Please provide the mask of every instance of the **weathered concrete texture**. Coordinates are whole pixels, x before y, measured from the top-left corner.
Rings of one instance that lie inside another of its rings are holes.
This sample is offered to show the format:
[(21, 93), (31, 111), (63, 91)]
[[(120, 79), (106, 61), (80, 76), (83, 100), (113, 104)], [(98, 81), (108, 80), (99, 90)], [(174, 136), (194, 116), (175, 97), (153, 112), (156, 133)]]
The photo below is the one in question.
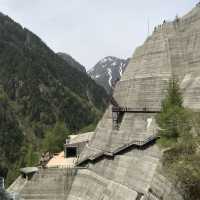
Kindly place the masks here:
[(21, 177), (20, 177), (9, 187), (8, 192), (19, 195), (21, 199), (30, 200), (65, 200), (68, 192), (69, 192), (74, 176), (76, 172), (76, 169), (69, 168), (67, 169), (52, 168), (50, 169), (44, 169), (38, 170), (40, 171), (36, 173), (31, 180), (27, 180)]
[(119, 104), (124, 106), (137, 109), (140, 108), (145, 108), (155, 110), (159, 110), (161, 105), (161, 99), (164, 95), (165, 89), (170, 76), (165, 75), (161, 77), (161, 74), (160, 77), (154, 76), (153, 78), (151, 75), (148, 77), (144, 77), (138, 78), (140, 77), (133, 78), (129, 80), (123, 80), (118, 83), (114, 94), (115, 98)]
[(93, 133), (95, 132), (89, 132), (85, 133), (76, 135), (70, 135), (70, 138), (68, 142), (70, 143), (68, 144), (72, 144), (83, 143), (85, 142), (85, 143), (90, 141), (92, 136), (93, 136)]
[(137, 144), (137, 142), (144, 141), (156, 133), (156, 126), (154, 118), (154, 114), (146, 114), (134, 113), (136, 114), (130, 113), (125, 113), (119, 130), (118, 131), (114, 130), (112, 130), (112, 119), (111, 115), (108, 114), (112, 112), (109, 109), (107, 113), (103, 116), (107, 118), (107, 121), (104, 121), (105, 118), (102, 119), (97, 128), (95, 134), (92, 139), (90, 143), (84, 149), (79, 159), (79, 162), (83, 162), (85, 160), (89, 157), (92, 159), (98, 157), (102, 154), (112, 154), (119, 151), (118, 150), (118, 149), (130, 144)]
[[(182, 198), (177, 192), (172, 185), (158, 170), (161, 156), (161, 152), (153, 141), (149, 144), (139, 148), (136, 141), (145, 141), (154, 135), (157, 129), (154, 117), (154, 114), (136, 113), (125, 113), (118, 131), (112, 129), (112, 114), (111, 107), (109, 107), (99, 124), (90, 142), (84, 149), (79, 159), (79, 164), (88, 165), (88, 169), (79, 171), (74, 181), (68, 197), (69, 200), (104, 200), (111, 199), (116, 200), (120, 199), (127, 200), (181, 200)], [(117, 85), (114, 94), (115, 99), (121, 107), (127, 107), (136, 109), (142, 109), (159, 110), (161, 106), (161, 102), (165, 95), (169, 79), (176, 76), (180, 81), (184, 99), (184, 105), (196, 110), (200, 109), (200, 10), (199, 6), (192, 10), (189, 14), (172, 22), (165, 23), (157, 28), (155, 32), (149, 37), (141, 47), (137, 48), (121, 80)]]
[(174, 186), (167, 178), (162, 175), (158, 169), (159, 168), (158, 166), (155, 175), (152, 180), (150, 188), (147, 194), (147, 200), (152, 200), (156, 199), (161, 200), (159, 199), (170, 200), (181, 200), (183, 199), (180, 194), (176, 190)]
[[(159, 161), (159, 150), (156, 145), (152, 145), (145, 149), (136, 149), (134, 148), (128, 152), (116, 156), (112, 159), (104, 158), (97, 162), (89, 165), (89, 169), (79, 171), (77, 176), (74, 181), (72, 189), (68, 198), (71, 199), (92, 199), (90, 200), (99, 199), (135, 199), (139, 193), (145, 194), (147, 192), (152, 179), (156, 168)], [(72, 197), (76, 194), (76, 198)]]
[[(132, 105), (136, 97), (138, 100), (141, 95), (145, 96), (144, 99), (149, 97), (149, 93), (152, 91), (152, 95), (163, 92), (163, 87), (159, 87), (159, 77), (161, 85), (164, 80), (166, 80), (173, 75), (179, 77), (181, 82), (184, 80), (183, 86), (185, 105), (198, 110), (200, 107), (199, 101), (200, 97), (198, 90), (199, 86), (198, 82), (200, 74), (199, 66), (200, 62), (200, 39), (199, 35), (200, 31), (200, 19), (199, 21), (200, 13), (200, 8), (196, 7), (187, 15), (177, 22), (170, 22), (163, 25), (151, 36), (147, 40), (144, 45), (137, 49), (129, 65), (117, 87), (115, 95), (117, 99), (120, 95), (123, 99), (119, 98), (123, 105)], [(141, 82), (145, 81), (142, 85), (136, 81), (135, 85), (129, 82), (133, 79), (138, 79), (138, 76)], [(126, 89), (122, 91), (123, 85), (126, 85)], [(134, 98), (130, 97), (130, 93), (134, 96)], [(138, 89), (131, 89), (134, 87), (138, 87)], [(155, 102), (156, 98), (151, 99)], [(155, 80), (150, 83), (151, 79)], [(147, 86), (145, 88), (141, 85)], [(156, 88), (152, 90), (153, 86)], [(142, 101), (141, 104), (146, 102)], [(138, 96), (138, 91), (140, 91)]]

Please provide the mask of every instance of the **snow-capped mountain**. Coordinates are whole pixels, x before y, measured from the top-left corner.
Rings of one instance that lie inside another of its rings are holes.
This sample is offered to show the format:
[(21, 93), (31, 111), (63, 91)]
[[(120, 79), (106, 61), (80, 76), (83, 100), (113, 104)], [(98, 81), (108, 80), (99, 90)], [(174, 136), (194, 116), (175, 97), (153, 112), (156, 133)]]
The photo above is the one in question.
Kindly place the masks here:
[(129, 59), (121, 59), (116, 57), (108, 56), (99, 61), (92, 69), (87, 72), (91, 77), (94, 80), (100, 85), (104, 87), (108, 93), (109, 94), (113, 93), (112, 92), (112, 90), (118, 80), (120, 80), (121, 77), (127, 65), (128, 65)]

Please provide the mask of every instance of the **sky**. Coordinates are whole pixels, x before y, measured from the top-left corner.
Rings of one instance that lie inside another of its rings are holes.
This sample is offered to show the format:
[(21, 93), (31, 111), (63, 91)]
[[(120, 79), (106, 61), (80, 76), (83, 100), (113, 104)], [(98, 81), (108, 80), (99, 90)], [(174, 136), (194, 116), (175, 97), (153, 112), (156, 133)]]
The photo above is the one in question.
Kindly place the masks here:
[(121, 58), (131, 57), (135, 48), (143, 43), (148, 35), (153, 31), (155, 25), (161, 24), (165, 18), (165, 20), (173, 20), (176, 15), (181, 16), (185, 14), (192, 9), (199, 0), (115, 0), (0, 0), (0, 11), (8, 15), (13, 19), (36, 34), (52, 49), (56, 52), (65, 52), (69, 54), (87, 68), (87, 70), (94, 66), (101, 58), (108, 56), (115, 56)]

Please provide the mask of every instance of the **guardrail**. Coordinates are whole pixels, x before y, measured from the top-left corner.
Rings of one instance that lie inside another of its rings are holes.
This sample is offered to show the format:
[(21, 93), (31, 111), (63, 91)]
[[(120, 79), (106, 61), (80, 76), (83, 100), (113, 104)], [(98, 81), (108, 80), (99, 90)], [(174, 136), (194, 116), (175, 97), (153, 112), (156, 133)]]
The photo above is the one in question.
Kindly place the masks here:
[(159, 136), (157, 135), (153, 135), (149, 137), (144, 140), (138, 141), (140, 140), (134, 140), (129, 143), (128, 143), (121, 147), (117, 149), (113, 152), (112, 153), (114, 156), (116, 153), (120, 153), (119, 152), (124, 150), (129, 147), (135, 145), (141, 147), (151, 142), (152, 141), (153, 141), (159, 138)]
[(4, 182), (4, 178), (2, 177), (0, 177), (0, 190), (4, 189), (5, 187)]
[(119, 107), (113, 106), (112, 108), (112, 112), (124, 112), (139, 113), (158, 113), (162, 112), (158, 109), (152, 109), (144, 107), (145, 108), (133, 108), (123, 107)]
[(155, 134), (150, 136), (144, 140), (134, 140), (120, 147), (114, 151), (113, 152), (105, 151), (100, 152), (87, 158), (86, 158), (83, 160), (79, 162), (77, 162), (77, 166), (78, 165), (86, 161), (86, 160), (90, 160), (92, 161), (100, 157), (105, 155), (106, 156), (112, 157), (118, 153), (134, 145), (141, 147), (145, 145), (150, 143), (150, 142), (155, 140), (159, 138), (159, 135)]

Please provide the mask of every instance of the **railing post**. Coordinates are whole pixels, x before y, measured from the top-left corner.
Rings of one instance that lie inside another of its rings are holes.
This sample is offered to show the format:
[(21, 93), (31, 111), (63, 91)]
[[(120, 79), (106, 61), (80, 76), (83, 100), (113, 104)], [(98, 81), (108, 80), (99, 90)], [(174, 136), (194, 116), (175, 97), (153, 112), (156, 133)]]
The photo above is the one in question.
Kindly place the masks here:
[(0, 177), (0, 190), (4, 190), (5, 186), (4, 185), (4, 178), (2, 177)]

